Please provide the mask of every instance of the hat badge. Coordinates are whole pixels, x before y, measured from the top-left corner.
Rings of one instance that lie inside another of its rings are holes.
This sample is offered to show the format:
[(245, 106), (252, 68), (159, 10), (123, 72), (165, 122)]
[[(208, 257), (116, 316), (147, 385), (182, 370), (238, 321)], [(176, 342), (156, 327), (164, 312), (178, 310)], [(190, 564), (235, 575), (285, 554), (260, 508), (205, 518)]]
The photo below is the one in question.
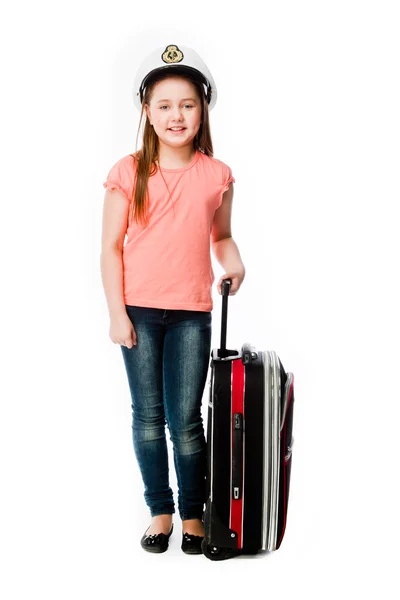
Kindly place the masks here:
[(163, 53), (162, 56), (162, 60), (166, 63), (171, 64), (180, 62), (183, 60), (184, 56), (181, 50), (175, 45), (169, 45)]

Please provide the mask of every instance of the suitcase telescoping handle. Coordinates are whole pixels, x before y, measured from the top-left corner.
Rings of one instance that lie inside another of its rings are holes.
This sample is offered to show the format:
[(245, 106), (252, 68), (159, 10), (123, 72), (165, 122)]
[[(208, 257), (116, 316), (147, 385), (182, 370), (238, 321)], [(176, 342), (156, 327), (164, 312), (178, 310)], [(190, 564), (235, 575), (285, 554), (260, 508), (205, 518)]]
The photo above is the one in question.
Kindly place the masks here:
[[(222, 304), (221, 333), (220, 348), (218, 351), (218, 356), (222, 358), (233, 355), (238, 354), (237, 351), (230, 351), (226, 349), (227, 325), (228, 302), (228, 298), (232, 281), (229, 277), (222, 281), (221, 289), (222, 293)], [(242, 346), (242, 361), (245, 365), (252, 362), (253, 360), (257, 359), (257, 353), (252, 345), (248, 343), (244, 343)]]
[(226, 348), (227, 326), (228, 298), (231, 284), (232, 284), (232, 280), (229, 278), (222, 280), (221, 290), (222, 294), (222, 304), (221, 335), (219, 356), (222, 357), (226, 356)]

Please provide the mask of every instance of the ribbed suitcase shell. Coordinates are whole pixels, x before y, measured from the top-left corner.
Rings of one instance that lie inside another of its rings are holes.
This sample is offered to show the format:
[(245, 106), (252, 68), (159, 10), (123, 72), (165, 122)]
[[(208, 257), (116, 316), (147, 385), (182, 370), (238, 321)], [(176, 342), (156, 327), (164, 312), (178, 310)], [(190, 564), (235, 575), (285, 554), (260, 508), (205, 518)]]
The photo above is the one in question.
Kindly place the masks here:
[(219, 560), (243, 553), (254, 553), (260, 550), (274, 551), (280, 547), (286, 526), (292, 457), (293, 435), (294, 376), (286, 372), (278, 356), (272, 351), (256, 351), (250, 344), (244, 344), (240, 352), (233, 350), (212, 350), (207, 432), (208, 469), (207, 474), (207, 497), (204, 521), (205, 533), (203, 544), (203, 554), (212, 560)]

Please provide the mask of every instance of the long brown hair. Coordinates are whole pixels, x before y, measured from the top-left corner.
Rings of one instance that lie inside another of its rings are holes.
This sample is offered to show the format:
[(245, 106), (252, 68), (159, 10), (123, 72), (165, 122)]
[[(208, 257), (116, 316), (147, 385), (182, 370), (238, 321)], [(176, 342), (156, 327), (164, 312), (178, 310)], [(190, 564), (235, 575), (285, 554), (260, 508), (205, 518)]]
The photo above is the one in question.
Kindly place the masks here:
[(145, 104), (150, 104), (153, 89), (156, 83), (170, 76), (179, 77), (186, 79), (195, 86), (202, 108), (201, 122), (200, 127), (193, 141), (193, 148), (200, 151), (208, 156), (213, 156), (213, 146), (211, 137), (208, 104), (205, 97), (203, 85), (189, 75), (176, 74), (170, 71), (166, 72), (161, 71), (145, 89), (136, 142), (136, 150), (143, 117), (145, 117), (142, 147), (132, 155), (135, 161), (135, 184), (130, 205), (129, 224), (133, 218), (137, 223), (141, 222), (146, 226), (148, 222), (148, 203), (149, 199), (147, 186), (149, 177), (155, 174), (158, 168), (155, 162), (159, 160), (159, 140), (154, 128), (150, 125), (145, 108)]

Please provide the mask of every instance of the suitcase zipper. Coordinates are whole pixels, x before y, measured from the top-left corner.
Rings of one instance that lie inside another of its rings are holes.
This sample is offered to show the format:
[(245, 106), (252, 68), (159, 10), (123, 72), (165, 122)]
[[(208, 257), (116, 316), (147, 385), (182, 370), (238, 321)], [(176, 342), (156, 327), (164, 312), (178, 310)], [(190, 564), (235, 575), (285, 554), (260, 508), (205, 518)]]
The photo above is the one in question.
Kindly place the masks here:
[(268, 523), (268, 518), (270, 501), (269, 484), (269, 470), (270, 454), (269, 443), (270, 437), (268, 429), (269, 404), (270, 390), (270, 376), (269, 357), (268, 352), (261, 352), (261, 355), (264, 372), (264, 387), (263, 391), (264, 411), (264, 423), (263, 432), (264, 436), (263, 443), (263, 488), (262, 511), (262, 548), (264, 551), (267, 547)]
[(276, 353), (272, 351), (267, 351), (262, 353), (264, 368), (264, 471), (262, 534), (262, 549), (271, 551), (276, 549), (279, 482), (280, 433), (281, 416), (280, 411), (280, 370)]
[(281, 392), (280, 369), (279, 361), (275, 352), (271, 351), (272, 377), (272, 424), (272, 437), (271, 441), (272, 445), (272, 471), (271, 494), (270, 528), (269, 541), (269, 545), (272, 549), (276, 549), (277, 537), (278, 514), (279, 500), (279, 482), (280, 442), (281, 406)]

